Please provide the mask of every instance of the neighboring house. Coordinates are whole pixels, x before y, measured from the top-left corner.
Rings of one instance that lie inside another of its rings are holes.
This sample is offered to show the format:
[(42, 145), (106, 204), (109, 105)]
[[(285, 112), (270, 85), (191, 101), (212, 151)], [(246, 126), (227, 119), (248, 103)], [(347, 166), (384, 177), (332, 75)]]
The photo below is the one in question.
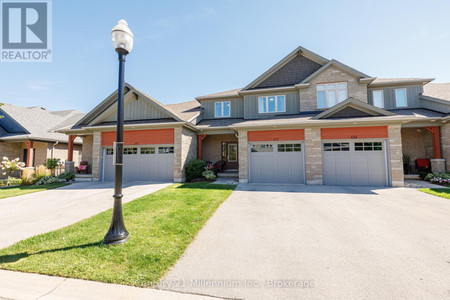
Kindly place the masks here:
[[(399, 78), (383, 79), (370, 76), (334, 60), (324, 58), (302, 47), (298, 47), (274, 66), (243, 88), (197, 97), (195, 101), (165, 106), (127, 83), (125, 89), (124, 180), (166, 180), (179, 182), (184, 180), (184, 167), (187, 161), (195, 157), (213, 162), (225, 160), (224, 168), (239, 175), (240, 182), (350, 185), (403, 186), (404, 177), (403, 154), (408, 154), (413, 161), (418, 158), (431, 158), (433, 171), (444, 171), (450, 160), (450, 127), (447, 123), (450, 110), (450, 92), (447, 84), (430, 84), (431, 78)], [(91, 162), (93, 180), (114, 180), (112, 161), (115, 132), (117, 92), (111, 95), (74, 125), (58, 130), (70, 135), (83, 137), (82, 159)]]
[[(0, 158), (5, 156), (11, 159), (18, 158), (25, 163), (29, 167), (41, 166), (47, 158), (59, 158), (64, 161), (68, 159), (68, 137), (64, 134), (53, 131), (58, 128), (72, 124), (79, 120), (84, 115), (77, 110), (54, 111), (50, 111), (40, 107), (21, 107), (5, 103), (4, 105), (0, 106), (0, 114), (2, 117), (0, 120)], [(73, 159), (77, 164), (81, 151), (81, 139), (74, 140), (74, 155)]]

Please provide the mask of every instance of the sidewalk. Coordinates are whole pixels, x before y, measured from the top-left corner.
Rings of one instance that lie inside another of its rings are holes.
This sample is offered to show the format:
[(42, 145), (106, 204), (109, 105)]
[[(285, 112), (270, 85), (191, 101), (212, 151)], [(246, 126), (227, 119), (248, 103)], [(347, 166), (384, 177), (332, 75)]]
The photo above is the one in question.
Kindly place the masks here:
[(0, 270), (0, 299), (15, 299), (19, 300), (32, 299), (88, 299), (141, 299), (164, 300), (168, 299), (173, 300), (216, 300), (219, 298), (190, 294), (186, 294), (147, 288), (141, 288), (114, 284), (110, 284), (90, 281), (76, 279), (57, 277), (43, 275)]

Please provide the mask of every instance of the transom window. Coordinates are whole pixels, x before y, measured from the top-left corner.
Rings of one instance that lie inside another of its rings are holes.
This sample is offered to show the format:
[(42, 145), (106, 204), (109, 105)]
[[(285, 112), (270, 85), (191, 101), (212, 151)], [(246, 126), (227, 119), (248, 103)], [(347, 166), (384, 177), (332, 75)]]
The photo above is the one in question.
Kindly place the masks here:
[(215, 102), (215, 117), (230, 117), (230, 102), (228, 101), (226, 102)]
[(373, 99), (373, 105), (377, 107), (382, 108), (384, 107), (384, 95), (383, 90), (374, 90), (372, 91)]
[(301, 144), (278, 144), (277, 149), (278, 147), (278, 152), (301, 152)]
[(340, 102), (341, 102), (347, 99), (347, 82), (341, 82), (339, 83), (319, 84), (318, 83), (316, 87), (317, 91), (317, 108), (328, 108), (333, 106)]
[(137, 154), (138, 150), (137, 152), (137, 148), (133, 147), (126, 147), (128, 148), (124, 148), (123, 153), (125, 155), (130, 155)]
[(355, 151), (382, 151), (382, 142), (367, 142), (361, 143), (361, 142), (359, 143), (355, 143)]
[(106, 151), (106, 155), (113, 155), (114, 154), (114, 150), (111, 148), (107, 148)]
[(155, 154), (155, 148), (153, 147), (141, 147), (140, 150), (140, 154)]
[(167, 154), (174, 153), (174, 147), (159, 147), (158, 149), (158, 153), (161, 154)]
[(324, 151), (348, 151), (350, 150), (349, 143), (347, 142), (343, 142), (341, 143), (324, 143), (323, 145), (324, 147)]
[(285, 96), (283, 95), (279, 95), (275, 96), (262, 96), (258, 97), (258, 113), (262, 113), (286, 112), (285, 105)]
[(259, 144), (255, 145), (251, 145), (251, 152), (273, 152), (273, 145), (271, 144)]
[(406, 107), (407, 105), (407, 95), (405, 87), (400, 89), (395, 89), (395, 95), (396, 103), (396, 107)]

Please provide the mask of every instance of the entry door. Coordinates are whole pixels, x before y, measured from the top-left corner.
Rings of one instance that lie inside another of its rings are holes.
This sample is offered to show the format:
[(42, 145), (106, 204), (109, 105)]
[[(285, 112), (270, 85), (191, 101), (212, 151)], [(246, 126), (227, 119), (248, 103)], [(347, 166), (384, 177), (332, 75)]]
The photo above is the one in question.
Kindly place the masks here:
[(333, 142), (323, 142), (323, 174), (324, 184), (329, 185), (354, 185), (377, 186), (386, 186), (387, 182), (386, 145), (384, 141), (333, 141)]
[(226, 170), (237, 170), (238, 168), (238, 144), (234, 142), (224, 142), (223, 144), (222, 142), (223, 156), (222, 154), (223, 160), (227, 161), (226, 162), (225, 167)]

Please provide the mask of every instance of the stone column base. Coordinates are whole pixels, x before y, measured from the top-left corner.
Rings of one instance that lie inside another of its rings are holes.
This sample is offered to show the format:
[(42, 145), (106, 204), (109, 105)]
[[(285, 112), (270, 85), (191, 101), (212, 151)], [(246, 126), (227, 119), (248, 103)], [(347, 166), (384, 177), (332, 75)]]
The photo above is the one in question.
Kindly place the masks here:
[(446, 169), (445, 159), (430, 159), (431, 165), (431, 171), (434, 173), (443, 173), (447, 170)]
[(75, 171), (74, 162), (72, 161), (65, 161), (65, 172), (69, 172), (74, 173)]

